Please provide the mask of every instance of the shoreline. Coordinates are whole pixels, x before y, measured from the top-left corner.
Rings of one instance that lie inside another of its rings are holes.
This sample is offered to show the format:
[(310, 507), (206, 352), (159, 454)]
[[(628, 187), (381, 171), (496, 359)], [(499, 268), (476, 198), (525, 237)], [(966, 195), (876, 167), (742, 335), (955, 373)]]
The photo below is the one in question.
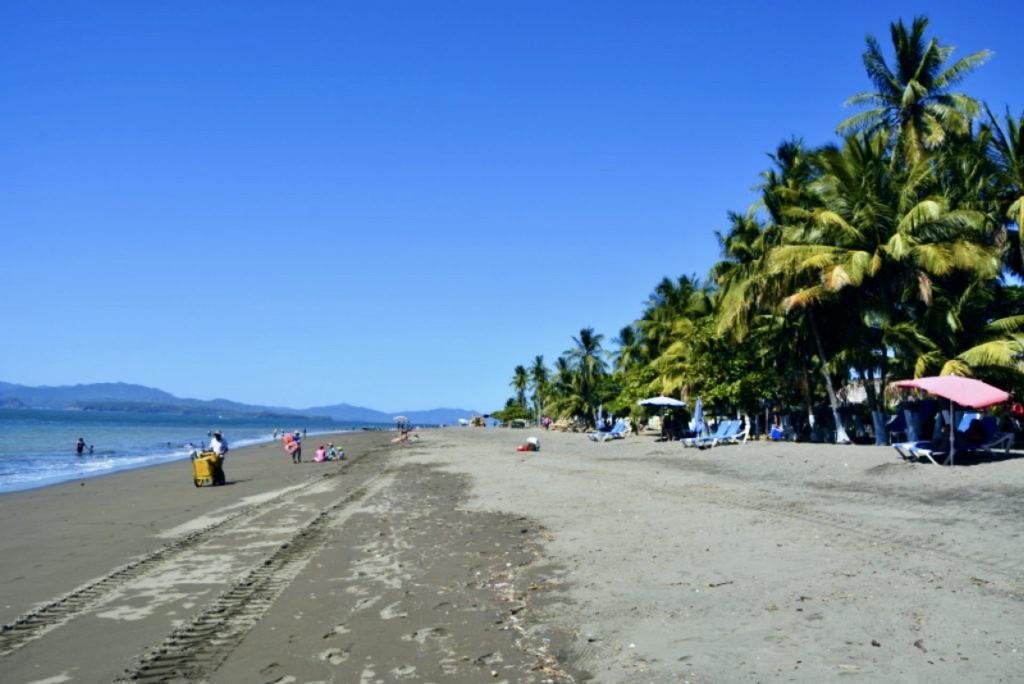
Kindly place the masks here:
[[(168, 442), (164, 450), (139, 447), (137, 455), (124, 455), (112, 460), (104, 454), (79, 454), (77, 462), (78, 467), (95, 464), (102, 459), (106, 468), (89, 471), (70, 473), (66, 472), (45, 476), (45, 472), (39, 473), (39, 478), (0, 485), (0, 497), (8, 494), (98, 478), (135, 470), (182, 462), (188, 460), (187, 450), (190, 445)], [(345, 435), (366, 432), (394, 432), (395, 428), (386, 428), (382, 426), (378, 428), (366, 427), (357, 427), (307, 433), (309, 439), (338, 437)], [(236, 447), (232, 441), (231, 451), (257, 446), (262, 446), (280, 443), (280, 437), (276, 438), (268, 435), (259, 437), (241, 437)], [(202, 451), (208, 443), (208, 439), (195, 447)]]
[[(905, 463), (889, 448), (761, 442), (697, 451), (643, 436), (596, 444), (581, 434), (464, 428), (425, 430), (407, 444), (392, 444), (390, 432), (341, 434), (349, 462), (293, 465), (278, 444), (232, 450), (227, 463), (228, 487), (194, 488), (188, 464), (174, 463), (0, 496), (6, 532), (0, 539), (0, 624), (30, 614), (33, 619), (0, 633), (0, 667), (12, 681), (314, 681), (505, 681), (510, 682), (825, 681), (844, 676), (871, 681), (1013, 681), (1024, 664), (1024, 618), (1017, 609), (1023, 593), (1024, 555), (1012, 542), (1024, 532), (1024, 458), (953, 468)], [(541, 452), (515, 451), (530, 434), (540, 434)]]

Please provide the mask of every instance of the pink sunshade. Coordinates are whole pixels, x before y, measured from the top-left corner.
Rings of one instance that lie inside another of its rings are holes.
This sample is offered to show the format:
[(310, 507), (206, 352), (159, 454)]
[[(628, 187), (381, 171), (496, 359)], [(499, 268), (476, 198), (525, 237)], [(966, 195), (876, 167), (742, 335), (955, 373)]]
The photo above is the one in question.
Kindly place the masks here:
[(1008, 401), (1010, 395), (1006, 392), (976, 379), (950, 375), (942, 376), (924, 377), (911, 380), (903, 380), (895, 383), (898, 387), (909, 388), (917, 388), (927, 392), (950, 400), (962, 406), (973, 408), (983, 408)]

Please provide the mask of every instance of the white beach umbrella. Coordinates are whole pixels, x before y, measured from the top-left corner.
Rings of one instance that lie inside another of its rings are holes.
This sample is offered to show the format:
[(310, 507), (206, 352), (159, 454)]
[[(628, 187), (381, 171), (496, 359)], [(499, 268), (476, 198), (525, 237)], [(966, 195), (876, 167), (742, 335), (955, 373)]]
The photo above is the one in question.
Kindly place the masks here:
[(671, 397), (660, 396), (639, 400), (638, 405), (657, 407), (687, 407), (686, 403), (680, 400)]

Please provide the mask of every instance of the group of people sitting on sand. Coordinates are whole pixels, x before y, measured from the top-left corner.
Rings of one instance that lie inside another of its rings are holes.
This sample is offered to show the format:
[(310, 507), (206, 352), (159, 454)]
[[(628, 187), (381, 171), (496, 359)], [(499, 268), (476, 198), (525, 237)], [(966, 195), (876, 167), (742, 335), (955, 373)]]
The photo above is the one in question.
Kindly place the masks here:
[(316, 450), (314, 460), (318, 462), (338, 460), (346, 460), (345, 453), (340, 447), (336, 447), (333, 443), (329, 442), (326, 449), (323, 444), (319, 445), (318, 449)]

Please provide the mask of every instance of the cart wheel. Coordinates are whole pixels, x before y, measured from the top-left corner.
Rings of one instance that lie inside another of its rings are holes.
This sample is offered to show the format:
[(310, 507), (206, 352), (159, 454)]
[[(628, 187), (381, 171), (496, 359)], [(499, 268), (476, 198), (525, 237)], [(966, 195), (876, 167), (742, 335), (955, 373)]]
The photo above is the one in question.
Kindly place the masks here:
[(194, 479), (194, 484), (197, 488), (201, 487), (201, 484), (199, 479)]

